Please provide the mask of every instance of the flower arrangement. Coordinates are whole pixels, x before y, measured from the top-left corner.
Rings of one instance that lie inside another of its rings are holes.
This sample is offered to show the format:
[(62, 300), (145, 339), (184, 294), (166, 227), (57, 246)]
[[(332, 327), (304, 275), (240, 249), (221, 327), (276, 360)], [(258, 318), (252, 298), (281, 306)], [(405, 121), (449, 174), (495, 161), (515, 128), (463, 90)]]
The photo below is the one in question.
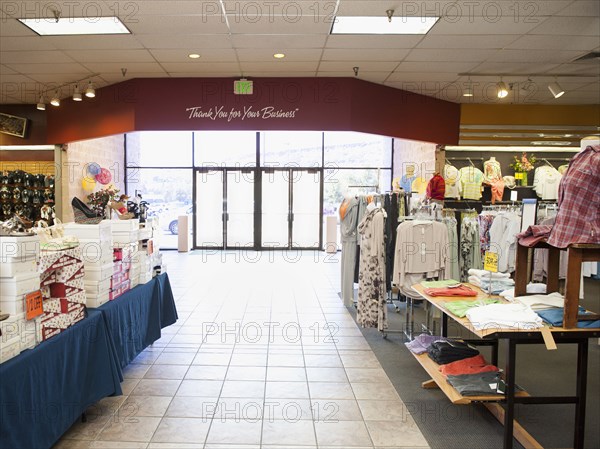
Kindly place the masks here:
[(106, 207), (110, 201), (115, 201), (120, 197), (118, 196), (119, 190), (113, 185), (104, 188), (92, 193), (87, 196), (88, 200), (88, 204), (100, 215), (104, 215)]
[(516, 173), (528, 172), (532, 170), (537, 161), (536, 157), (532, 154), (529, 158), (526, 152), (523, 152), (521, 157), (514, 156), (514, 161), (510, 165), (511, 169), (512, 167)]

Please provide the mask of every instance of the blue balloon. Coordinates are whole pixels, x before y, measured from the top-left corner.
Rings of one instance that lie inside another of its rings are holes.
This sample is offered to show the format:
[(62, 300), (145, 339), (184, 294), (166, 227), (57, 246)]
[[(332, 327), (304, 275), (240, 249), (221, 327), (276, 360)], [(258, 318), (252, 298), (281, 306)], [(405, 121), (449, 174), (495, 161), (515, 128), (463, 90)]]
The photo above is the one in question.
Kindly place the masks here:
[(94, 162), (88, 164), (87, 169), (88, 173), (92, 175), (96, 175), (100, 173), (101, 172), (101, 168), (100, 165)]

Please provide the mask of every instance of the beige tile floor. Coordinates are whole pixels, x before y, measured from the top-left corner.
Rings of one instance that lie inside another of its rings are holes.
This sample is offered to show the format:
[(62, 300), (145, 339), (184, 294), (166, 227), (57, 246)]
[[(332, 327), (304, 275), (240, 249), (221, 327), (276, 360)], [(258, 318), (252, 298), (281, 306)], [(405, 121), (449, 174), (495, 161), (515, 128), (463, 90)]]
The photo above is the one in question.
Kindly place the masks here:
[(54, 448), (161, 449), (346, 448), (428, 448), (427, 443), (354, 321), (339, 299), (339, 260), (320, 253), (223, 252), (210, 254), (197, 252), (189, 254), (165, 253), (179, 314), (178, 323), (163, 330), (163, 337), (137, 357), (124, 371), (123, 396), (104, 399), (90, 409), (87, 423), (75, 423)]

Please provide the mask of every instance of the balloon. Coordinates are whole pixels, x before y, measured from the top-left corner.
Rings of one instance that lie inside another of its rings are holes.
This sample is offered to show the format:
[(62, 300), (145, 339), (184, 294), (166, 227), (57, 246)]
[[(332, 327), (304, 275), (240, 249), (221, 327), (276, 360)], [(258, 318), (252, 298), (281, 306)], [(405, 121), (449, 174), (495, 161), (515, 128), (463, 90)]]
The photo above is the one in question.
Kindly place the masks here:
[(109, 184), (111, 182), (112, 178), (111, 172), (107, 169), (102, 167), (100, 173), (95, 176), (96, 181), (97, 181), (102, 184), (105, 185)]
[(88, 177), (84, 177), (82, 180), (82, 187), (84, 191), (88, 191), (90, 192), (94, 190), (96, 185), (96, 181), (94, 178)]
[(99, 174), (101, 172), (101, 168), (100, 165), (95, 162), (90, 162), (92, 163), (87, 164), (87, 172), (92, 175), (94, 176)]

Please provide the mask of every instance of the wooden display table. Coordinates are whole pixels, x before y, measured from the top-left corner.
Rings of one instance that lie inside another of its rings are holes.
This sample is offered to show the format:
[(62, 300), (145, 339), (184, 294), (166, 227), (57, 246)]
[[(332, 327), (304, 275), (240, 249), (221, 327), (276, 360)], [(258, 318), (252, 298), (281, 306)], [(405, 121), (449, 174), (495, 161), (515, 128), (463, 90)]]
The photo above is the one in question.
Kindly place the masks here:
[[(506, 386), (506, 396), (463, 396), (450, 385), (438, 369), (438, 365), (425, 354), (414, 356), (433, 379), (422, 384), (423, 388), (439, 387), (454, 404), (468, 404), (480, 401), (504, 426), (504, 449), (513, 448), (513, 437), (526, 448), (538, 448), (542, 447), (524, 428), (514, 421), (515, 404), (575, 404), (574, 449), (583, 449), (584, 442), (588, 353), (588, 338), (600, 337), (600, 329), (590, 328), (545, 327), (541, 329), (524, 330), (512, 329), (494, 329), (476, 330), (466, 317), (462, 318), (456, 316), (447, 309), (445, 303), (453, 301), (476, 301), (490, 297), (476, 286), (470, 286), (478, 292), (478, 296), (470, 298), (460, 297), (433, 297), (425, 294), (422, 286), (418, 284), (412, 287), (421, 294), (425, 300), (442, 313), (441, 333), (444, 338), (448, 336), (448, 318), (452, 319), (453, 336), (458, 334), (460, 338), (467, 339), (471, 344), (492, 346), (492, 364), (498, 366), (498, 348), (500, 340), (505, 342), (507, 351), (504, 371)], [(578, 348), (576, 386), (576, 394), (572, 396), (531, 396), (523, 391), (517, 391), (515, 380), (516, 374), (516, 348), (518, 344), (545, 344), (543, 332), (548, 339), (560, 344), (577, 344)], [(504, 299), (495, 297), (506, 303)]]
[[(600, 319), (599, 315), (588, 315), (582, 316), (578, 315), (579, 297), (581, 282), (581, 267), (583, 262), (591, 262), (600, 261), (600, 244), (573, 244), (566, 249), (568, 261), (565, 294), (565, 309), (563, 319), (563, 328), (577, 328), (577, 321), (581, 319), (590, 320)], [(517, 250), (515, 270), (515, 296), (526, 295), (526, 288), (528, 281), (528, 263), (529, 249), (548, 249), (547, 293), (557, 292), (559, 288), (559, 281), (560, 249), (550, 245), (545, 241), (541, 241), (531, 248), (517, 244)]]

